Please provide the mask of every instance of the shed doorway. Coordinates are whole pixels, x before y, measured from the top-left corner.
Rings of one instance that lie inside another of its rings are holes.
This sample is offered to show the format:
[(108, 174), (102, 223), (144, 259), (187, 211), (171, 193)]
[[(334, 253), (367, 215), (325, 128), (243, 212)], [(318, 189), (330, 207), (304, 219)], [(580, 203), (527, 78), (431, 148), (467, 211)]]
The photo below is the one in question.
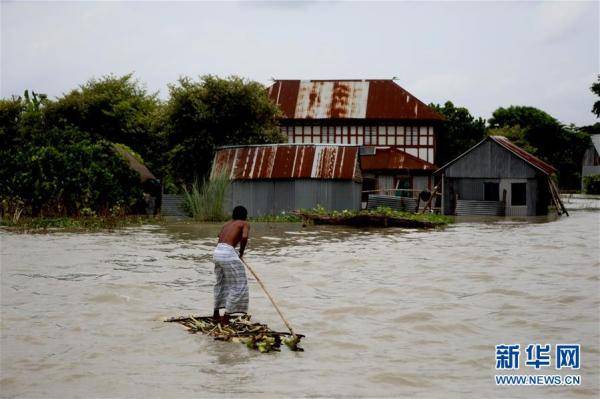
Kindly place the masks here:
[(527, 179), (502, 179), (500, 183), (500, 192), (506, 191), (505, 216), (527, 216)]

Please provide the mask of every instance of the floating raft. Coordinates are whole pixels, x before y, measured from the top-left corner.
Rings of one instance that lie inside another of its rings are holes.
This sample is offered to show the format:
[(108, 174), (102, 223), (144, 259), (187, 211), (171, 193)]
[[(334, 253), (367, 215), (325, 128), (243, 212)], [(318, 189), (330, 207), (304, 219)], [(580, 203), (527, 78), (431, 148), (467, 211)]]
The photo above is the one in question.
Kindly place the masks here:
[(344, 225), (356, 227), (393, 227), (416, 228), (435, 228), (437, 225), (431, 222), (410, 219), (379, 215), (362, 214), (347, 216), (339, 216), (317, 215), (300, 212), (295, 213), (303, 218), (304, 223), (311, 222), (316, 225)]
[(174, 322), (182, 325), (186, 327), (189, 333), (200, 333), (211, 336), (216, 340), (241, 343), (246, 344), (248, 348), (258, 350), (262, 353), (273, 351), (279, 351), (282, 343), (293, 351), (304, 351), (298, 345), (301, 339), (305, 336), (297, 333), (294, 337), (288, 332), (279, 332), (269, 329), (267, 325), (259, 323), (251, 323), (251, 315), (244, 315), (230, 318), (228, 326), (222, 326), (219, 322), (215, 323), (213, 317), (207, 316), (190, 316), (174, 317), (164, 320), (166, 322)]

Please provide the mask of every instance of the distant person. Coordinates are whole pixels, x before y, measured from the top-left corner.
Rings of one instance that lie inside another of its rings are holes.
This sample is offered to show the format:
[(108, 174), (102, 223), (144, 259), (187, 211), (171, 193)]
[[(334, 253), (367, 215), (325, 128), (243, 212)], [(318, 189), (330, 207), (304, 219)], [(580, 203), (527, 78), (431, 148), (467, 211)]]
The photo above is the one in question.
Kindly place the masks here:
[[(238, 206), (233, 209), (232, 220), (225, 224), (218, 235), (218, 243), (213, 255), (213, 260), (215, 267), (216, 283), (214, 287), (214, 310), (213, 317), (215, 321), (224, 325), (229, 323), (229, 315), (236, 313), (247, 313), (249, 300), (248, 284), (244, 266), (241, 260), (248, 240), (250, 227), (247, 221), (247, 210), (242, 206)], [(234, 248), (240, 243), (239, 256)], [(221, 316), (219, 310), (225, 308), (225, 314)]]

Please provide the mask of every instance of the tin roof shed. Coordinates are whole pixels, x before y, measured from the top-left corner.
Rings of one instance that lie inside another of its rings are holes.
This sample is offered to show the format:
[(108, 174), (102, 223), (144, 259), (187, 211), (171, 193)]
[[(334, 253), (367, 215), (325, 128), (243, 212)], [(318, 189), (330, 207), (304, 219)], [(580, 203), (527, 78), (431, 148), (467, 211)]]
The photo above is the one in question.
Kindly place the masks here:
[(362, 180), (358, 160), (358, 147), (352, 146), (328, 145), (276, 144), (274, 145), (255, 145), (224, 147), (219, 148), (215, 154), (211, 176), (223, 172), (228, 173), (230, 180), (292, 179), (315, 179), (338, 180)]

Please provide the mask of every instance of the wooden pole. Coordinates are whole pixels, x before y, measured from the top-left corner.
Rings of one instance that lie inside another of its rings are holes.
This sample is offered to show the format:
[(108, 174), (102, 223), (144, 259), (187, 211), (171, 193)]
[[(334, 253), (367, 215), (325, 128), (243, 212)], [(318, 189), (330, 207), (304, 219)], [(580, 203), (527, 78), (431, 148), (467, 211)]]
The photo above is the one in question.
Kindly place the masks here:
[(242, 262), (248, 269), (257, 281), (276, 310), (293, 337), (295, 338), (296, 336), (290, 324), (284, 316), (273, 298), (269, 292), (260, 278), (256, 273), (244, 259), (240, 258)]
[(435, 186), (433, 191), (429, 199), (422, 210), (421, 213), (424, 214), (426, 210), (431, 204), (434, 198), (437, 194), (437, 192), (441, 183), (437, 183), (439, 184)]
[(569, 216), (568, 212), (565, 207), (564, 204), (560, 198), (560, 194), (557, 187), (552, 179), (548, 175), (548, 181), (550, 190), (557, 208), (557, 213), (559, 209), (565, 214)]

